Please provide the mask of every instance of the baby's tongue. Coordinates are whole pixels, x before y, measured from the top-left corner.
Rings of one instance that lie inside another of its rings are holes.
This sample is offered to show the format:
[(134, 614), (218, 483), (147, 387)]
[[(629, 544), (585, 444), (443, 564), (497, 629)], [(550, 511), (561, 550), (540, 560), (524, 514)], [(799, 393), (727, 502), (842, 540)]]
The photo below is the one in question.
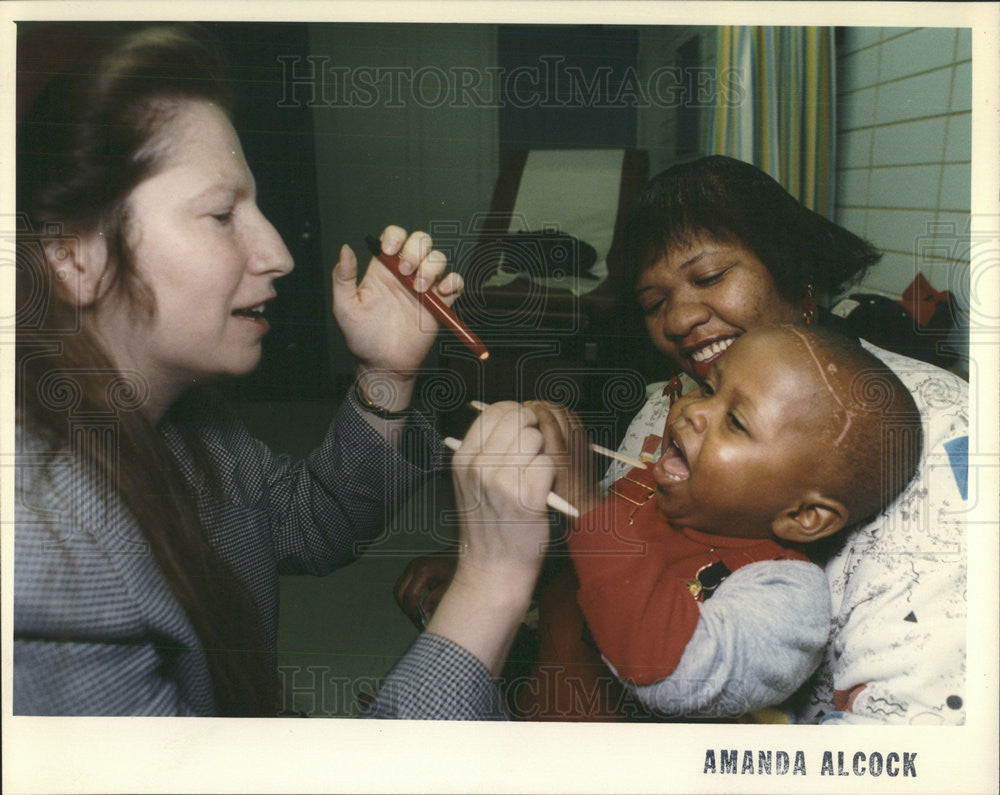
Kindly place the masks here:
[(674, 479), (679, 480), (687, 479), (690, 475), (690, 470), (686, 461), (675, 446), (671, 444), (666, 449), (662, 457), (657, 465), (661, 470)]

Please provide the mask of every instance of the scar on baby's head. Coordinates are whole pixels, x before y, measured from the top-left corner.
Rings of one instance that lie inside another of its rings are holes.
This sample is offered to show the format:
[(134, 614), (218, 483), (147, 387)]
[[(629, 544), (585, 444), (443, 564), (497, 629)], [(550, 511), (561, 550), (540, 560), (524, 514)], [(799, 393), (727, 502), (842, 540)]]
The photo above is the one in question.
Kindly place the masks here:
[(829, 395), (844, 413), (844, 422), (839, 434), (832, 442), (833, 447), (838, 447), (845, 438), (851, 427), (855, 413), (841, 398), (839, 392), (830, 381), (828, 375), (833, 376), (837, 371), (836, 364), (829, 362), (825, 368), (817, 355), (812, 341), (796, 327), (790, 325), (785, 328), (796, 336), (802, 343), (814, 364), (822, 382)]

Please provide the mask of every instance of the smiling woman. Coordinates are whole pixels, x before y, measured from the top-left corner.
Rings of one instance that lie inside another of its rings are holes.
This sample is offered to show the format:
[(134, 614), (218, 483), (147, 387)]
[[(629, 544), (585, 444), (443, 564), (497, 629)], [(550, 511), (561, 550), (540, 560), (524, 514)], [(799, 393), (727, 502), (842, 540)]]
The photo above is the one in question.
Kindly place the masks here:
[[(965, 526), (968, 385), (952, 373), (861, 341), (852, 345), (868, 359), (857, 378), (842, 381), (840, 362), (823, 360), (822, 388), (796, 395), (786, 379), (796, 344), (837, 323), (818, 303), (877, 262), (880, 255), (865, 241), (800, 204), (772, 178), (752, 165), (714, 155), (672, 167), (649, 182), (630, 212), (623, 237), (629, 289), (651, 340), (674, 374), (670, 381), (649, 386), (647, 403), (630, 424), (618, 452), (655, 463), (644, 473), (615, 462), (599, 485), (624, 513), (623, 522), (584, 520), (568, 534), (570, 549), (604, 538), (614, 549), (589, 548), (545, 583), (540, 592), (536, 662), (528, 686), (518, 686), (518, 709), (527, 718), (558, 720), (622, 720), (645, 715), (616, 686), (653, 701), (654, 710), (670, 716), (732, 715), (767, 704), (780, 707), (787, 721), (807, 723), (963, 723), (965, 681)], [(752, 654), (732, 654), (734, 635), (719, 634), (720, 605), (750, 604), (805, 625), (817, 618), (797, 597), (768, 602), (761, 593), (747, 597), (718, 537), (721, 533), (790, 542), (821, 540), (808, 553), (824, 570), (833, 614), (822, 613), (819, 640), (789, 637), (791, 650), (820, 649), (819, 667), (794, 695), (789, 688), (740, 693), (741, 686), (754, 680), (747, 661), (777, 656), (767, 644)], [(630, 687), (679, 650), (676, 646), (644, 656), (620, 678), (602, 667), (612, 658), (600, 637), (611, 637), (630, 621), (638, 630), (624, 634), (648, 650), (682, 624), (707, 643), (659, 694)], [(653, 546), (689, 531), (705, 535), (694, 570), (642, 565)], [(832, 461), (839, 492), (833, 502), (812, 497), (781, 509), (778, 493), (830, 472)], [(557, 479), (557, 490), (587, 496), (573, 502), (581, 508), (594, 501), (585, 466)], [(895, 449), (900, 433), (915, 420), (912, 405), (919, 413), (921, 448)], [(754, 351), (740, 340), (762, 342), (758, 328), (784, 322), (791, 331)], [(876, 417), (862, 424), (850, 406), (862, 397), (876, 402)], [(641, 526), (641, 507), (657, 503), (668, 522)], [(667, 604), (649, 597), (686, 581), (692, 590)], [(409, 573), (410, 581), (436, 586), (442, 567)], [(748, 406), (765, 398), (774, 403), (766, 419)], [(737, 659), (740, 667), (706, 673), (724, 659)], [(621, 608), (620, 594), (637, 587), (634, 604)], [(708, 608), (694, 602), (709, 588), (714, 595)], [(889, 396), (908, 390), (909, 409)], [(588, 581), (600, 583), (599, 597), (587, 596)], [(888, 369), (888, 380), (862, 378)], [(820, 422), (803, 435), (805, 418)], [(769, 521), (780, 510), (784, 523)]]
[(802, 205), (772, 179), (752, 165), (721, 156), (710, 156), (671, 168), (652, 181), (638, 199), (628, 219), (624, 259), (633, 272), (631, 281), (652, 343), (684, 372), (702, 378), (734, 338), (759, 325), (802, 322), (804, 311), (815, 314), (817, 297), (831, 294), (878, 262), (880, 255), (867, 242)]
[(647, 332), (654, 345), (686, 371), (703, 379), (711, 368), (738, 336), (754, 327), (797, 321), (802, 311), (783, 298), (766, 267), (757, 256), (742, 246), (696, 237), (688, 244), (673, 248), (643, 270), (636, 281), (635, 292), (644, 316)]
[[(922, 417), (924, 449), (916, 475), (900, 495), (873, 518), (847, 529), (839, 540), (813, 555), (824, 565), (834, 599), (833, 631), (823, 664), (805, 687), (784, 706), (791, 721), (832, 723), (964, 721), (965, 599), (965, 532), (962, 524), (968, 427), (968, 385), (953, 373), (861, 341), (864, 347), (892, 370), (911, 393)], [(670, 168), (652, 180), (637, 201), (627, 222), (625, 261), (633, 269), (631, 283), (649, 339), (677, 374), (669, 387), (652, 389), (648, 402), (631, 423), (619, 451), (634, 456), (662, 435), (672, 406), (714, 387), (735, 340), (761, 326), (776, 322), (837, 327), (839, 320), (820, 306), (821, 297), (834, 295), (879, 262), (880, 254), (867, 242), (802, 205), (760, 168), (722, 156), (709, 156)], [(765, 357), (755, 362), (756, 380), (766, 385), (776, 372)], [(866, 481), (888, 488), (888, 473), (874, 465)], [(887, 413), (880, 431), (891, 439), (895, 418)], [(602, 482), (606, 487), (624, 473), (616, 465)], [(805, 469), (816, 468), (806, 455)], [(950, 469), (932, 462), (952, 462)]]

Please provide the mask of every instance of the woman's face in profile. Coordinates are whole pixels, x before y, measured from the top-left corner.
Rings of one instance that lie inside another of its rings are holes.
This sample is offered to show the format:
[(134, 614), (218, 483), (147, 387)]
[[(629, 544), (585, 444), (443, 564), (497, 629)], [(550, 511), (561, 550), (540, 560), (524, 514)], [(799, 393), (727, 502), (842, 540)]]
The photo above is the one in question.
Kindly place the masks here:
[(277, 233), (256, 207), (254, 183), (232, 125), (218, 108), (204, 101), (181, 102), (160, 133), (158, 146), (163, 146), (160, 169), (134, 189), (128, 200), (126, 234), (138, 279), (151, 290), (156, 304), (152, 318), (143, 318), (121, 295), (106, 309), (101, 332), (116, 354), (151, 380), (151, 386), (174, 387), (222, 375), (242, 375), (253, 369), (260, 359), (262, 338), (268, 329), (263, 306), (275, 296), (273, 281), (292, 270), (292, 258)]
[(636, 297), (644, 315), (647, 331), (654, 345), (685, 371), (699, 380), (704, 380), (712, 366), (738, 337), (752, 329), (771, 324), (801, 322), (802, 309), (789, 303), (781, 296), (769, 271), (755, 255), (740, 245), (702, 237), (685, 246), (677, 247), (641, 272), (636, 283)]

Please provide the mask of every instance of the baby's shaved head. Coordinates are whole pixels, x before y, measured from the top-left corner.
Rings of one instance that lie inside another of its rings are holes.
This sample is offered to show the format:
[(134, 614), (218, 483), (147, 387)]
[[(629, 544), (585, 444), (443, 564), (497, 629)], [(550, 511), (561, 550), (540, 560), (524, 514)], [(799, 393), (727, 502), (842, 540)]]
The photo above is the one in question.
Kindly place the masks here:
[(882, 510), (900, 494), (918, 469), (922, 446), (922, 426), (920, 414), (909, 391), (892, 370), (853, 339), (821, 326), (801, 326), (783, 325), (757, 329), (745, 335), (781, 335), (783, 347), (788, 351), (787, 365), (796, 366), (814, 380), (818, 412), (814, 415), (817, 452), (816, 474), (829, 494), (844, 503), (848, 510), (850, 525), (868, 519)]

